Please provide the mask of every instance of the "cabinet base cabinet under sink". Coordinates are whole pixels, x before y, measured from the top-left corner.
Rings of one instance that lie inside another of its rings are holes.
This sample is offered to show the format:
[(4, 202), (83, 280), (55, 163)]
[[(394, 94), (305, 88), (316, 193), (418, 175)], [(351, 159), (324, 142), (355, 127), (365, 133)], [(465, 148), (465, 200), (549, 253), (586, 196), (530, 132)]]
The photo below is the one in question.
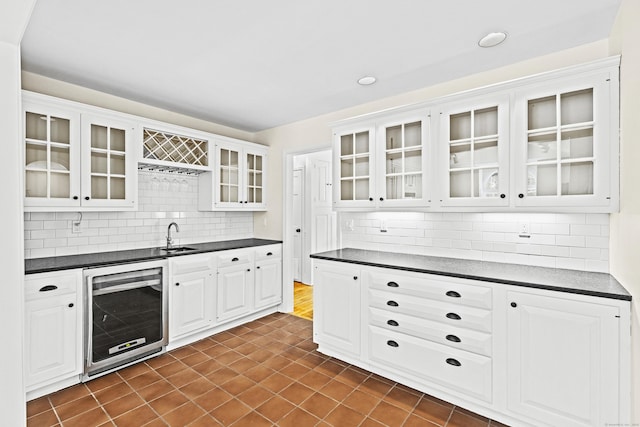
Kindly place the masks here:
[(625, 425), (630, 422), (630, 301), (509, 285), (319, 259), (314, 259), (314, 339), (319, 351), (508, 425), (533, 427)]

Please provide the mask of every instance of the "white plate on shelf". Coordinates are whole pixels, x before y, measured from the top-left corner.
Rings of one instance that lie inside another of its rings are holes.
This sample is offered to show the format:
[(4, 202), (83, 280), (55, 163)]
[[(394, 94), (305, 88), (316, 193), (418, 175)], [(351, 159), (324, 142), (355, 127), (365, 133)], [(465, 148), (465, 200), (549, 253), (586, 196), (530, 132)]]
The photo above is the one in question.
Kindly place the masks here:
[[(28, 164), (25, 166), (29, 169), (37, 169), (46, 170), (47, 168), (47, 162), (43, 160), (39, 160), (41, 161), (35, 161)], [(51, 162), (50, 166), (50, 170), (55, 171), (68, 171), (68, 169), (64, 166), (56, 162)]]

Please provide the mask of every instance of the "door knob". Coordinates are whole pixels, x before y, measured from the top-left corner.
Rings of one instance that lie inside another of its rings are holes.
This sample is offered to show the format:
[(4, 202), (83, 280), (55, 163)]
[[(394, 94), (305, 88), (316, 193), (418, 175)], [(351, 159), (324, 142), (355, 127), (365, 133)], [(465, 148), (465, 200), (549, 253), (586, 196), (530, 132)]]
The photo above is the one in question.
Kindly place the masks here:
[(298, 233), (302, 232), (301, 231), (300, 227), (299, 229), (298, 227), (295, 231)]

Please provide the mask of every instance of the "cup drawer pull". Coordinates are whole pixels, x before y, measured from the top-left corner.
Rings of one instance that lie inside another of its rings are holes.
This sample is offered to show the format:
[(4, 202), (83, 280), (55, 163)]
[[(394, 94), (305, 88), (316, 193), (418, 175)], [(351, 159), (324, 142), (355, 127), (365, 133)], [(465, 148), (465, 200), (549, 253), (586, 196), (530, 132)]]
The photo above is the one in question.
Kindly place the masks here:
[(399, 348), (399, 344), (396, 341), (390, 340), (388, 340), (387, 343), (388, 346), (397, 348), (398, 346)]
[(387, 323), (388, 325), (396, 327), (400, 325), (399, 324), (397, 321), (393, 320), (388, 320)]
[(448, 319), (457, 320), (461, 320), (461, 316), (455, 313), (447, 313), (446, 316)]
[(400, 305), (395, 301), (391, 300), (387, 302), (387, 305), (393, 307), (397, 307)]
[(447, 358), (446, 361), (447, 364), (458, 367), (462, 365), (461, 364), (458, 360), (451, 358)]
[(455, 291), (447, 291), (446, 293), (446, 297), (447, 296), (455, 298), (459, 298), (461, 297), (460, 293), (459, 293)]
[(234, 262), (239, 261), (239, 258), (235, 257), (230, 261)]
[(59, 288), (55, 285), (46, 285), (39, 289), (39, 292), (44, 292), (56, 290)]
[(459, 343), (461, 342), (461, 339), (458, 337), (454, 335), (447, 335), (446, 338), (449, 341)]
[(398, 283), (394, 282), (395, 281), (391, 281), (387, 283), (387, 286), (390, 287), (397, 288), (399, 287)]

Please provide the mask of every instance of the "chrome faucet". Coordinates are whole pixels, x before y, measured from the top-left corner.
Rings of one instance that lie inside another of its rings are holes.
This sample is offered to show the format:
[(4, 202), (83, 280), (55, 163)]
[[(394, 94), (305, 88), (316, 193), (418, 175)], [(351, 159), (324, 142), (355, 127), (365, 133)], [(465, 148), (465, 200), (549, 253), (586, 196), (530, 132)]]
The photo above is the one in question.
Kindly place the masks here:
[(171, 236), (171, 226), (175, 226), (176, 233), (177, 232), (179, 232), (179, 227), (177, 223), (175, 222), (171, 222), (168, 227), (167, 236), (166, 235), (167, 243), (166, 249), (172, 249), (173, 247), (173, 240)]

